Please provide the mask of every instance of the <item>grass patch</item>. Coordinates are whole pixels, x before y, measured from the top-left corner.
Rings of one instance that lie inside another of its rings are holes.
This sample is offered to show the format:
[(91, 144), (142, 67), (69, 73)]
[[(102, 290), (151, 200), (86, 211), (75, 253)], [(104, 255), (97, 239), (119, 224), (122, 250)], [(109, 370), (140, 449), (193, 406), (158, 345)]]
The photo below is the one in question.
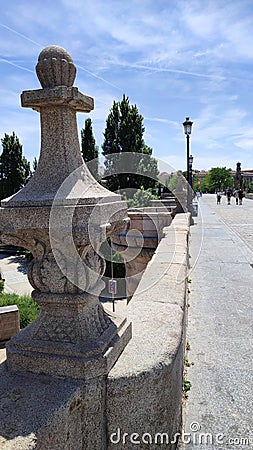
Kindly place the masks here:
[(4, 285), (5, 281), (6, 280), (0, 279), (0, 294), (3, 293), (4, 289)]
[(0, 307), (2, 306), (17, 305), (19, 309), (20, 317), (20, 327), (23, 328), (34, 321), (38, 317), (40, 310), (39, 306), (35, 303), (31, 296), (25, 295), (27, 296), (19, 296), (16, 294), (0, 294)]

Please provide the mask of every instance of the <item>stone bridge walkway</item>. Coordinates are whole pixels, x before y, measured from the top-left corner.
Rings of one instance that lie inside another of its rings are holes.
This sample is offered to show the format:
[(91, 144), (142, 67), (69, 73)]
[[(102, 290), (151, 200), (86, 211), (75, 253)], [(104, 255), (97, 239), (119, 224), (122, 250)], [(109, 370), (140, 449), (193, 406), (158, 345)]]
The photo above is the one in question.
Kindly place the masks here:
[(252, 356), (253, 326), (253, 201), (244, 199), (243, 206), (236, 206), (233, 199), (229, 207), (224, 196), (221, 205), (216, 205), (215, 195), (204, 195), (199, 202), (200, 213), (191, 229), (190, 258), (191, 271), (189, 276), (191, 280), (190, 288), (187, 338), (190, 346), (187, 357), (190, 363), (195, 363), (188, 368), (187, 378), (192, 384), (185, 410), (185, 432), (191, 434), (185, 436), (181, 449), (192, 450), (245, 449), (253, 448), (253, 437), (252, 433), (253, 423), (252, 415), (253, 407), (253, 360)]

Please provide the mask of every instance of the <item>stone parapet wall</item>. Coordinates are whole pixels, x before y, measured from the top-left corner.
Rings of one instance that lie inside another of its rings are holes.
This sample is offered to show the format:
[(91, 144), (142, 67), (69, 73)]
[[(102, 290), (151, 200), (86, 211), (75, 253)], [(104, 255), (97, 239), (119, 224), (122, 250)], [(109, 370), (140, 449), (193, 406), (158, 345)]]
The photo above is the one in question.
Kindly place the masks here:
[(253, 201), (253, 193), (247, 193), (246, 195), (245, 193), (245, 198), (250, 199), (252, 199)]
[(122, 253), (126, 269), (126, 290), (128, 302), (132, 297), (133, 293), (135, 292), (148, 263), (152, 257), (154, 252), (163, 236), (163, 229), (171, 224), (173, 215), (166, 207), (145, 207), (143, 208), (134, 208), (128, 210), (128, 215), (130, 219), (129, 229), (124, 233), (115, 233), (111, 238), (114, 249)]
[[(71, 55), (62, 47), (50, 46), (40, 52), (36, 70), (42, 89), (22, 91), (21, 104), (39, 112), (41, 127), (41, 150), (37, 169), (27, 184), (14, 195), (1, 201), (0, 214), (0, 238), (3, 243), (24, 247), (34, 255), (28, 269), (28, 278), (34, 290), (31, 295), (41, 309), (39, 317), (18, 333), (6, 344), (7, 360), (0, 368), (0, 448), (6, 450), (100, 450), (115, 448), (109, 436), (119, 430), (126, 433), (149, 433), (151, 440), (158, 433), (166, 432), (169, 437), (180, 429), (182, 386), (186, 285), (188, 262), (188, 240), (189, 218), (185, 215), (175, 219), (171, 226), (172, 215), (165, 210), (133, 212), (132, 222), (136, 225), (128, 230), (127, 205), (120, 196), (105, 189), (93, 178), (83, 161), (80, 150), (76, 117), (76, 112), (90, 112), (94, 106), (94, 99), (83, 94), (73, 85), (76, 71)], [(99, 301), (105, 264), (99, 248), (107, 238), (118, 239), (115, 244), (124, 248), (125, 235), (131, 261), (126, 260), (126, 275), (141, 275), (145, 270), (151, 248), (155, 253), (135, 294), (126, 317), (124, 310), (107, 312)], [(116, 448), (135, 448), (136, 443), (119, 441)], [(132, 333), (131, 320), (134, 324), (133, 339), (128, 346)], [(166, 443), (159, 448), (173, 448)], [(150, 442), (148, 448), (154, 448)]]
[[(68, 369), (64, 378), (28, 373), (20, 374), (7, 371), (6, 363), (0, 366), (0, 397), (4, 399), (4, 407), (0, 412), (0, 448), (4, 450), (29, 450), (33, 448), (37, 450), (66, 450), (70, 449), (81, 450), (129, 450), (137, 448), (142, 449), (175, 449), (175, 445), (169, 443), (176, 433), (180, 432), (181, 416), (183, 364), (186, 313), (185, 309), (187, 290), (189, 214), (180, 214), (175, 217), (170, 226), (164, 228), (164, 236), (149, 263), (136, 292), (127, 308), (127, 315), (133, 326), (133, 337), (109, 373), (108, 378), (102, 377), (87, 381), (68, 379)], [(157, 446), (155, 439), (159, 443), (168, 436), (168, 442)], [(140, 440), (141, 444), (131, 443), (133, 439)], [(149, 443), (141, 443), (142, 437)], [(165, 433), (162, 438), (158, 433)], [(139, 433), (135, 437), (131, 433)]]
[(0, 341), (5, 341), (9, 340), (9, 339), (20, 331), (20, 327), (19, 312), (18, 307), (15, 305), (12, 305), (8, 306), (0, 307)]
[[(133, 337), (121, 356), (109, 374), (107, 388), (107, 409), (108, 449), (126, 449), (130, 450), (136, 448), (136, 443), (131, 442), (131, 433), (138, 433), (133, 439), (141, 441), (137, 448), (147, 448), (147, 444), (142, 442), (142, 436), (146, 433), (144, 440), (152, 438), (149, 449), (158, 448), (154, 440), (159, 438), (159, 433), (167, 434), (169, 441), (176, 433), (180, 432), (181, 418), (183, 363), (186, 312), (188, 256), (189, 214), (181, 214), (176, 216), (171, 225), (164, 228), (164, 235), (145, 271), (138, 287), (129, 304), (127, 315), (133, 326)], [(172, 444), (166, 443), (158, 447), (170, 449), (176, 448)]]

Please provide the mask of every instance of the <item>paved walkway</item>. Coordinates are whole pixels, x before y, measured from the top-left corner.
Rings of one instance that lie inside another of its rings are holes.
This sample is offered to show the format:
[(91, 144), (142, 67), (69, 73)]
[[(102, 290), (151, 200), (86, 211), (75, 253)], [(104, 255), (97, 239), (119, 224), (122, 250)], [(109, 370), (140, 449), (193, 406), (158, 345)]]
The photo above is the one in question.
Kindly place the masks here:
[[(28, 280), (27, 275), (27, 261), (23, 255), (11, 255), (7, 253), (0, 252), (0, 269), (2, 277), (5, 279), (5, 287), (4, 291), (7, 293), (15, 293), (19, 295), (23, 295), (30, 294), (33, 289)], [(6, 351), (4, 345), (0, 343), (0, 365), (6, 358)]]
[(33, 289), (28, 280), (27, 275), (27, 261), (23, 255), (11, 255), (7, 253), (0, 252), (0, 269), (2, 276), (5, 280), (5, 293), (15, 293), (19, 295), (23, 295), (31, 293)]
[[(221, 205), (216, 205), (215, 195), (204, 195), (199, 202), (200, 214), (195, 220), (195, 225), (191, 226), (190, 260), (192, 267), (190, 275), (191, 282), (190, 286), (188, 327), (187, 336), (191, 348), (188, 354), (188, 361), (194, 363), (188, 370), (187, 377), (192, 385), (186, 405), (185, 418), (185, 432), (192, 434), (185, 436), (185, 441), (191, 440), (181, 448), (207, 450), (240, 449), (253, 448), (253, 438), (252, 434), (253, 422), (252, 416), (253, 408), (253, 367), (252, 350), (253, 310), (252, 306), (253, 290), (253, 200), (244, 200), (243, 206), (238, 206), (233, 203), (228, 207), (224, 196)], [(200, 433), (210, 433), (201, 437)]]

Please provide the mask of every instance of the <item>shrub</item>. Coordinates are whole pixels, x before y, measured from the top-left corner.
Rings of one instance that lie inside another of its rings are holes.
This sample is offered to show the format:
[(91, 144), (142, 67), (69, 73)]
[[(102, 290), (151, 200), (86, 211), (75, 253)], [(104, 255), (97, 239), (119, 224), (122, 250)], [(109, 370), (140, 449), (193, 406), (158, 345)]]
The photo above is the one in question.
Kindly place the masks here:
[(4, 290), (4, 286), (5, 280), (4, 279), (0, 279), (0, 294), (2, 294)]
[(131, 208), (145, 207), (149, 206), (150, 202), (150, 200), (157, 199), (158, 199), (158, 197), (152, 193), (152, 189), (148, 189), (146, 190), (142, 187), (136, 191), (132, 199), (127, 199), (128, 207)]
[(31, 296), (25, 295), (27, 296), (19, 296), (16, 294), (0, 294), (0, 306), (5, 306), (14, 305), (14, 304), (18, 306), (20, 315), (20, 327), (23, 328), (34, 321), (38, 317), (40, 310), (39, 306), (35, 303)]

